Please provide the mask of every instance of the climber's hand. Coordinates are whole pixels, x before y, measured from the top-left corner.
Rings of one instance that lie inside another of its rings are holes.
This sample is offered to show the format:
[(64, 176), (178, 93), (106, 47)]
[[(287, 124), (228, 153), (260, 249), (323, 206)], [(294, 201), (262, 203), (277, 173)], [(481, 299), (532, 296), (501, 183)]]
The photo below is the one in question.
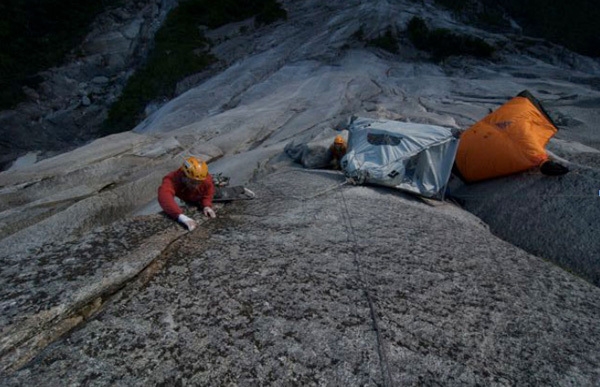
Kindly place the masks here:
[(189, 231), (193, 231), (197, 226), (197, 222), (183, 214), (180, 214), (177, 220), (181, 223), (185, 225), (188, 229)]
[(205, 216), (212, 218), (215, 218), (216, 216), (215, 212), (214, 211), (211, 207), (204, 207), (203, 211)]

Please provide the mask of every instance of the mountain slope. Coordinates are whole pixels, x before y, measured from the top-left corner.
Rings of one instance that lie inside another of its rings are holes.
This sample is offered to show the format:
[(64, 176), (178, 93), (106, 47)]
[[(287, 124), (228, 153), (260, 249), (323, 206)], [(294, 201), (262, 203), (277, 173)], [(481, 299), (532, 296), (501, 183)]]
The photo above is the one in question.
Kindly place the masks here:
[[(525, 88), (540, 98), (562, 128), (549, 147), (554, 154), (567, 160), (575, 173), (557, 182), (550, 195), (536, 202), (534, 194), (523, 195), (536, 212), (511, 198), (515, 191), (538, 193), (553, 182), (536, 171), (479, 186), (459, 186), (468, 209), (485, 200), (481, 217), (508, 242), (524, 230), (511, 225), (536, 216), (529, 234), (551, 236), (573, 227), (568, 251), (592, 256), (597, 230), (576, 233), (582, 226), (570, 219), (554, 222), (552, 209), (563, 205), (576, 219), (597, 217), (598, 133), (599, 63), (539, 40), (486, 33), (458, 23), (451, 14), (432, 5), (400, 1), (284, 2), (289, 19), (250, 33), (223, 38), (212, 51), (230, 65), (171, 101), (132, 131), (98, 140), (72, 152), (26, 167), (0, 173), (0, 258), (3, 268), (1, 366), (9, 384), (26, 384), (54, 380), (101, 384), (122, 383), (223, 383), (383, 385), (428, 383), (501, 384), (564, 384), (593, 385), (598, 378), (598, 288), (542, 259), (551, 258), (554, 247), (539, 237), (534, 256), (495, 237), (478, 218), (450, 204), (433, 209), (398, 191), (344, 186), (341, 174), (299, 170), (281, 152), (289, 141), (325, 143), (333, 139), (335, 124), (353, 114), (443, 125), (464, 129)], [(192, 235), (159, 214), (155, 196), (161, 177), (190, 153), (206, 158), (212, 172), (231, 176), (233, 184), (251, 184), (260, 199), (217, 209), (220, 218), (206, 222)], [(481, 37), (498, 48), (491, 60), (454, 56), (438, 64), (412, 46), (402, 31), (415, 14), (432, 26)], [(397, 55), (366, 44), (389, 29), (396, 31), (399, 47)], [(563, 195), (585, 195), (580, 202), (565, 201)], [(214, 33), (228, 36), (226, 27)]]

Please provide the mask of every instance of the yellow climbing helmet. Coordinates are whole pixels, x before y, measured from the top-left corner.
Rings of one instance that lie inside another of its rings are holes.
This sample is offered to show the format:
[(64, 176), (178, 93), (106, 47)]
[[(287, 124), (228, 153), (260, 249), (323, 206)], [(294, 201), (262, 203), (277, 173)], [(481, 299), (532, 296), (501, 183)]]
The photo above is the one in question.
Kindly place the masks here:
[(341, 136), (343, 135), (338, 135), (335, 137), (334, 144), (341, 144), (339, 145), (345, 144), (345, 141), (343, 137)]
[(191, 179), (200, 181), (205, 180), (208, 174), (208, 166), (205, 162), (194, 157), (188, 157), (184, 162), (181, 169), (187, 177)]

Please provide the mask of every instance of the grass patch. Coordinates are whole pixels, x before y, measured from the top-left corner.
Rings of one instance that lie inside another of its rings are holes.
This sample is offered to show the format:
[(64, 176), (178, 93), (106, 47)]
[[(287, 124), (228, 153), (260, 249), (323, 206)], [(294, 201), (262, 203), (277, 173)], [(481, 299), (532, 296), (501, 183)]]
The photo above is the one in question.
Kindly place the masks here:
[(494, 48), (483, 40), (479, 38), (465, 35), (458, 35), (446, 29), (435, 29), (429, 34), (430, 49), (436, 59), (441, 59), (455, 55), (467, 55), (480, 58), (486, 58), (491, 56), (494, 52)]
[[(390, 27), (388, 27), (385, 33), (381, 35), (376, 38), (367, 41), (367, 45), (378, 47), (387, 51), (391, 53), (397, 54), (399, 52), (398, 45), (398, 39), (394, 36)], [(362, 35), (362, 30), (359, 30), (361, 33)]]
[(415, 47), (421, 50), (426, 50), (429, 46), (429, 29), (424, 20), (418, 17), (412, 17), (407, 26), (407, 30), (409, 39)]
[(490, 57), (494, 53), (494, 48), (483, 40), (479, 38), (466, 35), (462, 35), (456, 34), (446, 29), (438, 29), (430, 30), (424, 21), (418, 17), (414, 17), (408, 22), (407, 31), (409, 38), (415, 47), (431, 53), (435, 60), (441, 60), (448, 57), (456, 55), (467, 55), (482, 58)]
[(362, 25), (361, 25), (358, 30), (353, 33), (352, 36), (353, 38), (358, 40), (360, 41), (364, 41), (364, 30)]
[(352, 37), (358, 41), (366, 43), (367, 46), (371, 46), (380, 48), (387, 51), (395, 54), (399, 52), (399, 43), (397, 37), (393, 33), (391, 27), (388, 27), (384, 33), (380, 35), (376, 38), (368, 40), (365, 37), (364, 29), (362, 25), (361, 25), (358, 30), (353, 33)]
[(287, 14), (275, 0), (223, 0), (216, 2), (208, 0), (188, 0), (183, 2), (169, 14), (164, 24), (155, 37), (155, 45), (145, 65), (130, 78), (119, 99), (110, 109), (100, 135), (105, 135), (130, 130), (144, 118), (144, 110), (147, 104), (160, 98), (172, 99), (177, 82), (185, 77), (201, 71), (216, 60), (211, 54), (197, 50), (209, 43), (199, 30), (199, 26), (205, 25), (213, 29), (228, 23), (238, 21), (257, 15), (255, 20), (258, 25), (267, 24), (282, 18), (287, 18)]
[(60, 64), (70, 49), (83, 39), (91, 23), (97, 15), (109, 7), (119, 4), (122, 0), (99, 0), (87, 2), (76, 0), (1, 0), (0, 5), (0, 109), (8, 109), (23, 101), (25, 97), (22, 91), (22, 86), (36, 87), (42, 79), (34, 75), (44, 69)]

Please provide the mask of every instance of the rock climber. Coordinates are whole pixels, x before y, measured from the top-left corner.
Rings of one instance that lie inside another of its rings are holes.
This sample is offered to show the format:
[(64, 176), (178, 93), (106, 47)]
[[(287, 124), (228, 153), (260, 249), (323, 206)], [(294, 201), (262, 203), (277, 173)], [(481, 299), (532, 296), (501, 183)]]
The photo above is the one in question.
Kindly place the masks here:
[(347, 146), (345, 141), (342, 135), (337, 135), (334, 140), (334, 142), (329, 148), (331, 155), (331, 162), (333, 169), (341, 169), (340, 164), (341, 166), (341, 161), (342, 157), (346, 154), (347, 150)]
[(189, 217), (185, 215), (175, 200), (175, 196), (186, 202), (198, 204), (203, 208), (204, 215), (211, 218), (215, 218), (216, 214), (212, 208), (212, 202), (215, 191), (213, 180), (208, 171), (208, 166), (205, 162), (194, 157), (188, 157), (180, 168), (171, 172), (164, 177), (161, 185), (158, 189), (158, 202), (166, 214), (186, 226), (189, 231), (194, 230), (197, 226), (197, 222)]

